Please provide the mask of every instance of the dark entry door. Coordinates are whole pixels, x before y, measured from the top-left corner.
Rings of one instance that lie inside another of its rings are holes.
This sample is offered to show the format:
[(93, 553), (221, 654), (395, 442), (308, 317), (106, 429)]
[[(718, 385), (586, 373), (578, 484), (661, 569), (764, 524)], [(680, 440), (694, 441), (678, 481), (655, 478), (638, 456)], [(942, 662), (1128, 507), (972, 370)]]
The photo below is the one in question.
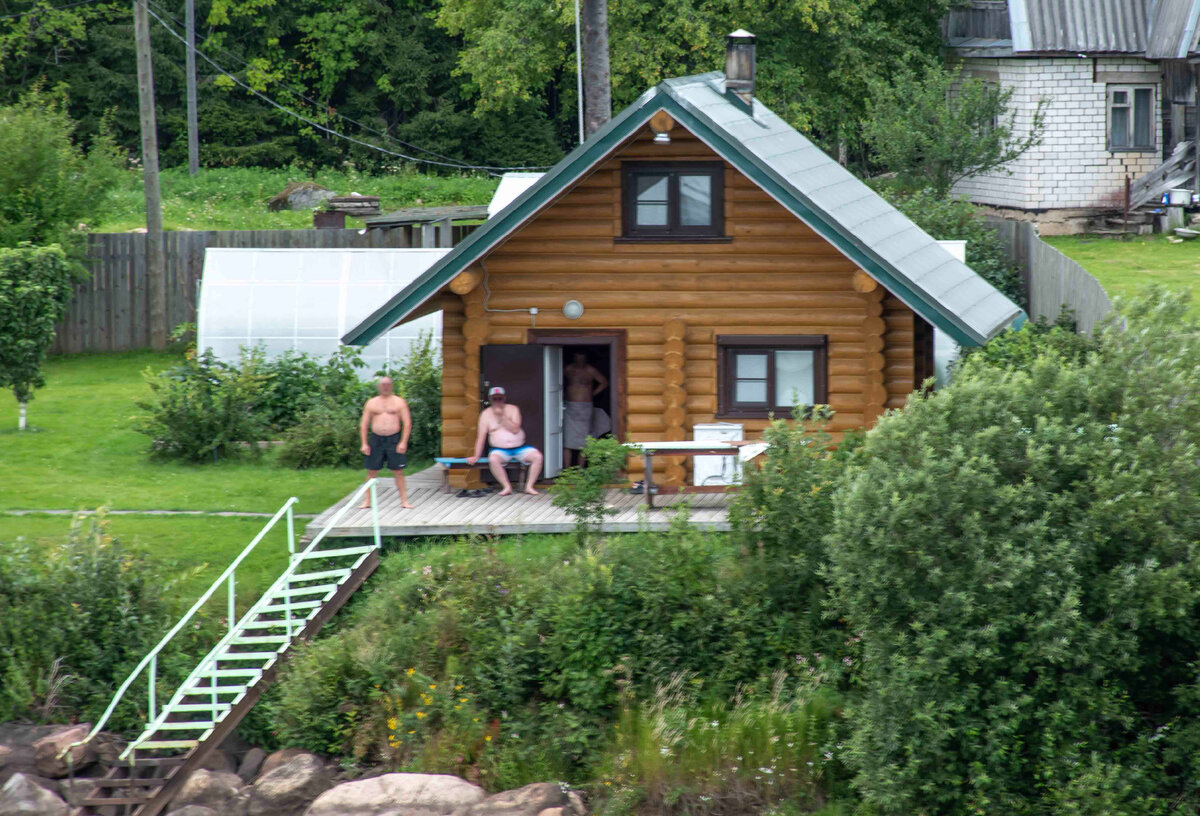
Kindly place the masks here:
[(541, 450), (544, 446), (544, 347), (536, 345), (502, 344), (482, 346), (480, 351), (481, 389), (480, 394), (485, 406), (487, 390), (496, 385), (505, 387), (507, 401), (520, 409), (527, 444), (532, 445)]

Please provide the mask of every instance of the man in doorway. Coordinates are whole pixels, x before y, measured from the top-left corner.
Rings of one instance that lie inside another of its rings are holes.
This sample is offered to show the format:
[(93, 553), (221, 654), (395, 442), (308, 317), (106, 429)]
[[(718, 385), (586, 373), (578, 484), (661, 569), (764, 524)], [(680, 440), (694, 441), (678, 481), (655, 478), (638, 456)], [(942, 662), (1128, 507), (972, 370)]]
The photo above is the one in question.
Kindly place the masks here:
[(483, 410), (479, 418), (475, 454), (466, 460), (472, 466), (482, 458), (485, 441), (489, 446), (488, 462), (490, 471), (502, 488), (500, 495), (510, 495), (514, 491), (504, 466), (515, 458), (529, 466), (524, 492), (535, 496), (539, 492), (534, 488), (543, 462), (543, 454), (532, 446), (526, 444), (526, 436), (521, 424), (521, 413), (517, 406), (507, 403), (505, 389), (496, 385), (488, 391), (489, 407)]
[(588, 362), (586, 353), (576, 352), (565, 370), (566, 399), (563, 422), (564, 466), (582, 465), (582, 451), (589, 436), (597, 436), (593, 399), (608, 387), (609, 381), (602, 373)]
[[(366, 400), (360, 424), (360, 440), (368, 481), (375, 479), (385, 466), (392, 471), (403, 509), (412, 507), (407, 498), (405, 478), (403, 471), (406, 465), (407, 449), (412, 427), (411, 415), (406, 400), (394, 393), (394, 381), (389, 377), (383, 377), (377, 381), (378, 395)], [(364, 509), (370, 507), (370, 494), (368, 491), (359, 507)]]

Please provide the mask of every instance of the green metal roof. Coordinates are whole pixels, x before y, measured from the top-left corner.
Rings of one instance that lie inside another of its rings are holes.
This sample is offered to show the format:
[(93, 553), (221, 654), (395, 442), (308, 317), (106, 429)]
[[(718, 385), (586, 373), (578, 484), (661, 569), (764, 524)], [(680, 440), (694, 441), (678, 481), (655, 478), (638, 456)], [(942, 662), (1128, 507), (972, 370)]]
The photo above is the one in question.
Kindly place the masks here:
[(540, 180), (344, 337), (346, 344), (365, 345), (407, 317), (457, 275), (538, 214), (550, 202), (605, 159), (661, 109), (671, 114), (677, 123), (697, 137), (934, 326), (942, 329), (962, 345), (980, 345), (1008, 326), (1025, 319), (1020, 308), (947, 251), (881, 197), (755, 99), (751, 107), (725, 93), (722, 73), (709, 74), (667, 80), (652, 88), (554, 166)]

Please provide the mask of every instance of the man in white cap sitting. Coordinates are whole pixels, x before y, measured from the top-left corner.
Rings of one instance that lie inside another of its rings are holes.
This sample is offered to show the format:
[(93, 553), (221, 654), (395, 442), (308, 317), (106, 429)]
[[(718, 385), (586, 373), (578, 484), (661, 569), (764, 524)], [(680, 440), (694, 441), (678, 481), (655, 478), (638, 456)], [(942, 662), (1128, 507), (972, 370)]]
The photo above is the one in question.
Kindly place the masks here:
[(524, 491), (533, 496), (539, 492), (534, 488), (544, 459), (542, 453), (532, 446), (525, 444), (526, 436), (521, 424), (521, 414), (517, 406), (507, 403), (505, 389), (496, 385), (488, 391), (489, 407), (480, 413), (474, 456), (468, 457), (467, 462), (473, 465), (482, 458), (485, 442), (490, 446), (488, 457), (489, 469), (502, 488), (500, 495), (509, 495), (514, 491), (504, 466), (514, 458), (526, 464), (529, 468)]

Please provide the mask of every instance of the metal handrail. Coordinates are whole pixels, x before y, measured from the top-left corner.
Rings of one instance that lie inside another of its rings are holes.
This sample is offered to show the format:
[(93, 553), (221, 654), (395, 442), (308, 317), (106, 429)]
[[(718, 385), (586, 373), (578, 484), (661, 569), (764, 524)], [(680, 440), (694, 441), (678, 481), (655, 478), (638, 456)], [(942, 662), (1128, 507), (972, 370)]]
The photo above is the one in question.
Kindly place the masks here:
[(65, 747), (58, 755), (59, 759), (67, 756), (72, 749), (90, 742), (103, 728), (128, 689), (142, 672), (149, 666), (148, 704), (149, 708), (148, 721), (155, 720), (155, 686), (158, 655), (174, 637), (212, 596), (222, 584), (228, 582), (229, 594), (229, 626), (233, 625), (235, 597), (234, 571), (282, 517), (286, 516), (287, 522), (289, 555), (294, 555), (294, 534), (293, 505), (299, 500), (295, 497), (291, 497), (174, 626), (142, 660), (121, 685), (107, 708), (90, 733), (82, 739)]

